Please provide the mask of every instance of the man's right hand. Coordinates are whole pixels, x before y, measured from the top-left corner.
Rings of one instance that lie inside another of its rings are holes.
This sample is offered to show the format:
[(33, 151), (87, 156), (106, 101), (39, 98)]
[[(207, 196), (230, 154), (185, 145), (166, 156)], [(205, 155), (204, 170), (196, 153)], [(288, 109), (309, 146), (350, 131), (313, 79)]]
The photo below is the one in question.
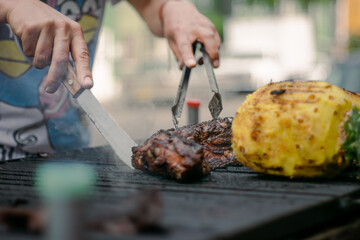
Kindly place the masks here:
[(67, 67), (70, 52), (76, 64), (77, 76), (80, 83), (83, 88), (91, 88), (93, 85), (92, 75), (90, 69), (90, 57), (81, 27), (77, 22), (72, 20), (53, 8), (38, 0), (0, 0), (0, 23), (8, 23), (16, 36), (21, 38), (24, 54), (29, 57), (33, 57), (33, 65), (37, 68), (43, 68), (50, 65), (49, 71), (45, 83), (45, 88), (47, 92), (52, 93), (56, 91), (67, 73)]

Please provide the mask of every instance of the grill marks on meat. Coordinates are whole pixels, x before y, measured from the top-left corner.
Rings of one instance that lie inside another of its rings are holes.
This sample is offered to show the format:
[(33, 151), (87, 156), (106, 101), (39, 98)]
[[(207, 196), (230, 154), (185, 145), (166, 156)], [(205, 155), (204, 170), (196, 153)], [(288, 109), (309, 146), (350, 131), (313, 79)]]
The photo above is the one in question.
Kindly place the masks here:
[(132, 160), (134, 167), (144, 171), (158, 174), (167, 177), (174, 178), (180, 181), (191, 181), (202, 177), (210, 173), (210, 168), (207, 163), (203, 161), (204, 155), (202, 146), (192, 141), (188, 140), (178, 135), (169, 135), (163, 131), (160, 131), (159, 134), (154, 136), (150, 139), (142, 146), (134, 148)]
[(142, 146), (134, 147), (133, 150), (132, 162), (134, 167), (144, 171), (158, 174), (165, 177), (174, 178), (179, 181), (190, 181), (198, 179), (209, 174), (211, 169), (222, 167), (238, 162), (231, 148), (231, 128), (232, 118), (218, 118), (220, 119), (203, 122), (195, 125), (184, 126), (178, 129), (161, 130), (150, 137)]
[(231, 126), (233, 118), (228, 117), (226, 118), (220, 118), (216, 120), (208, 121), (200, 123), (195, 125), (185, 126), (176, 131), (175, 134), (179, 134), (189, 140), (192, 140), (201, 145), (204, 149), (204, 161), (206, 161), (212, 169), (226, 166), (233, 163), (237, 163), (236, 157), (233, 153), (231, 145)]

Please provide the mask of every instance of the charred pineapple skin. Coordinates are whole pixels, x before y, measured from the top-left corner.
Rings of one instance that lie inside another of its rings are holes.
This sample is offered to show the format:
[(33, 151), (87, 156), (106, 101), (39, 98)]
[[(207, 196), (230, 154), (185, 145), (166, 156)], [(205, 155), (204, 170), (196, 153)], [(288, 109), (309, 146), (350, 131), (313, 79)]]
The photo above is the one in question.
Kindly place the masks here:
[(262, 173), (285, 176), (293, 178), (304, 177), (312, 178), (317, 177), (333, 177), (347, 167), (347, 163), (344, 159), (345, 153), (342, 146), (347, 136), (344, 127), (344, 123), (349, 117), (352, 107), (360, 108), (360, 95), (343, 90), (326, 82), (312, 81), (294, 81), (288, 82), (271, 83), (259, 89), (247, 97), (243, 104), (238, 109), (232, 124), (232, 148), (238, 160), (246, 166)]

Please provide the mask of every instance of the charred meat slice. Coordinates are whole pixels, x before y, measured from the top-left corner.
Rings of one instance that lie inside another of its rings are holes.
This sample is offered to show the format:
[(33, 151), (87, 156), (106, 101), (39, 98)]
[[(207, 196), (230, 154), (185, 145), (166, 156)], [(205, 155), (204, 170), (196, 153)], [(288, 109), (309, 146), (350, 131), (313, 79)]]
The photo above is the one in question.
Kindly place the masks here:
[(166, 232), (166, 229), (162, 226), (161, 221), (163, 209), (163, 202), (161, 194), (158, 189), (141, 189), (135, 192), (115, 206), (108, 207), (102, 206), (93, 206), (101, 211), (92, 212), (90, 213), (89, 220), (87, 225), (89, 230), (115, 235), (134, 235), (144, 233), (154, 233), (158, 234)]
[(158, 174), (165, 177), (175, 178), (176, 180), (183, 181), (189, 181), (198, 179), (210, 173), (210, 168), (207, 163), (203, 161), (203, 149), (200, 145), (186, 139), (178, 135), (169, 136), (167, 139), (161, 139), (165, 136), (163, 132), (160, 132), (160, 138), (154, 138), (151, 140), (146, 142), (143, 146), (137, 147), (133, 149), (133, 157), (132, 159), (134, 167), (144, 171)]
[(237, 162), (231, 148), (231, 128), (232, 118), (218, 118), (220, 119), (200, 123), (195, 125), (185, 126), (178, 129), (161, 130), (149, 138), (142, 146), (134, 147), (133, 150), (132, 162), (134, 167), (144, 171), (158, 174), (167, 177), (174, 178), (179, 181), (189, 181), (198, 179), (209, 174), (211, 169), (213, 169), (235, 163)]
[(231, 137), (232, 135), (231, 130), (232, 118), (228, 117), (226, 118), (221, 118), (214, 120), (204, 122), (194, 125), (185, 126), (181, 128), (174, 132), (174, 133), (182, 136), (189, 140), (192, 140), (204, 147), (204, 161), (208, 163), (212, 170), (221, 167), (228, 166), (226, 165), (237, 163), (236, 157), (233, 153), (231, 145)]
[[(91, 210), (82, 215), (82, 220), (85, 228), (80, 231), (80, 235), (85, 233), (81, 231), (92, 231), (115, 235), (133, 235), (141, 233), (162, 233), (167, 231), (161, 224), (163, 208), (163, 201), (159, 189), (149, 189), (141, 189), (133, 193), (119, 202), (115, 205), (104, 204), (88, 205)], [(5, 231), (26, 234), (42, 234), (49, 229), (50, 213), (48, 205), (22, 206), (12, 204), (8, 205), (0, 206), (0, 229)], [(72, 201), (69, 207), (71, 208)]]
[(0, 226), (8, 231), (13, 232), (24, 232), (28, 233), (37, 234), (42, 233), (44, 229), (47, 221), (48, 220), (46, 214), (45, 208), (41, 207), (17, 206), (0, 206)]

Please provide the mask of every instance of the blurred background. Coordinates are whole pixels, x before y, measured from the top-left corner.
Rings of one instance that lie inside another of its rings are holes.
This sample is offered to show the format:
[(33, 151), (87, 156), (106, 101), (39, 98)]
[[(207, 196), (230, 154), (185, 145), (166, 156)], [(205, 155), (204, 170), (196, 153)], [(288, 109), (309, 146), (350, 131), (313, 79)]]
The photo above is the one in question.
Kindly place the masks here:
[[(233, 116), (248, 94), (271, 81), (296, 80), (324, 80), (351, 91), (360, 92), (360, 0), (193, 0), (199, 11), (208, 17), (217, 28), (222, 38), (220, 66), (215, 73), (223, 100), (224, 109), (220, 116)], [(138, 14), (127, 2), (125, 1), (115, 5), (108, 4), (106, 9), (93, 69), (95, 85), (92, 91), (99, 100), (121, 126), (137, 141), (144, 140), (160, 129), (167, 129), (173, 127), (170, 108), (174, 100), (181, 75), (174, 56), (167, 44), (166, 40), (154, 37)], [(199, 121), (211, 120), (207, 105), (212, 96), (203, 65), (194, 69), (191, 74), (187, 97), (199, 99), (201, 103), (199, 110)], [(92, 146), (102, 145), (106, 143), (93, 127)], [(187, 108), (185, 104), (180, 125), (187, 124)]]

